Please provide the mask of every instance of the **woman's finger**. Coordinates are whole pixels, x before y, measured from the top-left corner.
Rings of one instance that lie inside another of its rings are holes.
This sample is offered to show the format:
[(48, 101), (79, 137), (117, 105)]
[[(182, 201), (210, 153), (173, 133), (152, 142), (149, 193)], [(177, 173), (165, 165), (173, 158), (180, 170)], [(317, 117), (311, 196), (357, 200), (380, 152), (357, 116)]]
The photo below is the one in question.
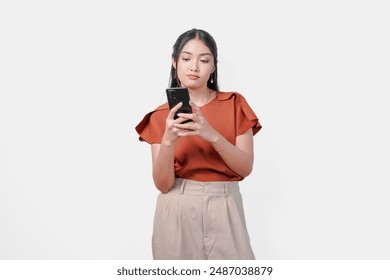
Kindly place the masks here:
[(184, 103), (180, 102), (171, 109), (168, 115), (168, 118), (173, 119), (175, 114), (183, 104)]
[(189, 122), (187, 123), (180, 123), (174, 124), (174, 127), (179, 129), (188, 130), (195, 130), (197, 128), (196, 124), (192, 123), (194, 122)]
[(195, 115), (194, 113), (179, 113), (178, 116), (183, 120), (180, 123), (183, 121), (189, 120), (193, 120)]

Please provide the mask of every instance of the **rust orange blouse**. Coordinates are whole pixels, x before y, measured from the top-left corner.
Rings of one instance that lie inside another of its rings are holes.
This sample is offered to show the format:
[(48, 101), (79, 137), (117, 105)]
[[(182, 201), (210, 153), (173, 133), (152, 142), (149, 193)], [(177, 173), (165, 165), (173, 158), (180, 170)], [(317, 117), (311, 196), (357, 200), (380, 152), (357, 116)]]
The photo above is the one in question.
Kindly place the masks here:
[[(174, 154), (175, 174), (176, 177), (200, 181), (239, 181), (245, 179), (230, 169), (210, 143), (195, 136), (180, 137), (176, 142)], [(207, 104), (201, 107), (202, 112), (209, 124), (231, 143), (235, 145), (236, 136), (243, 134), (252, 127), (254, 136), (262, 127), (257, 117), (243, 96), (236, 92), (218, 92), (217, 97)], [(140, 141), (145, 141), (150, 144), (161, 142), (165, 129), (165, 124), (169, 109), (168, 105), (165, 103), (146, 115), (140, 123), (136, 126), (136, 130), (140, 136)]]

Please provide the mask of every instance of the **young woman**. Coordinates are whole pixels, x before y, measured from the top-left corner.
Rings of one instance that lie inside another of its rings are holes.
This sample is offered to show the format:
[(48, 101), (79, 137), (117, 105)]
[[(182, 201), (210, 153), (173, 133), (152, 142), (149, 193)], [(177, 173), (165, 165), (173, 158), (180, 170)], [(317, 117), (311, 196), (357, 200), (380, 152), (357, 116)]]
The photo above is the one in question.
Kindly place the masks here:
[[(170, 87), (186, 87), (189, 91), (193, 112), (187, 114), (181, 113), (177, 119), (173, 118), (176, 111), (181, 107), (180, 103), (170, 111), (167, 102), (146, 115), (136, 128), (141, 140), (151, 144), (153, 167), (153, 178), (155, 185), (161, 192), (158, 198), (155, 214), (152, 245), (154, 259), (255, 259), (247, 230), (241, 196), (238, 183), (251, 173), (254, 159), (253, 136), (262, 128), (257, 117), (241, 94), (234, 92), (221, 92), (218, 87), (217, 72), (217, 46), (212, 36), (204, 30), (192, 29), (180, 35), (173, 47)], [(186, 119), (192, 121), (183, 123)]]

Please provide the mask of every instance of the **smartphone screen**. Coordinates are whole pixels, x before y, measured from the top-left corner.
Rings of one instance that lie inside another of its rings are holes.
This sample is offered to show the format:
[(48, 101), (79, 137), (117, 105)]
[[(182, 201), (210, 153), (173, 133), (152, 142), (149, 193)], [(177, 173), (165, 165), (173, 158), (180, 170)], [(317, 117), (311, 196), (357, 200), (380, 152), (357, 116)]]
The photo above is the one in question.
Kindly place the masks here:
[(169, 107), (171, 109), (179, 103), (182, 102), (183, 104), (181, 108), (177, 111), (174, 117), (174, 120), (178, 118), (177, 114), (180, 113), (192, 113), (192, 108), (189, 103), (190, 99), (188, 89), (183, 87), (177, 87), (175, 88), (167, 88), (166, 91)]

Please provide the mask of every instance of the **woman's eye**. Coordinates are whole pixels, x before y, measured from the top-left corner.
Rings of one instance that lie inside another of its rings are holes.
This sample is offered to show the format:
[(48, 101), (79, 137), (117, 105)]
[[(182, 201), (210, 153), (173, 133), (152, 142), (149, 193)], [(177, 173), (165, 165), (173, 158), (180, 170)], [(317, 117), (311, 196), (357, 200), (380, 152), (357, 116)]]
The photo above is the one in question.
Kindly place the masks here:
[(189, 61), (191, 59), (184, 57), (181, 59), (184, 61)]
[(199, 60), (203, 63), (208, 63), (210, 61), (208, 60)]

